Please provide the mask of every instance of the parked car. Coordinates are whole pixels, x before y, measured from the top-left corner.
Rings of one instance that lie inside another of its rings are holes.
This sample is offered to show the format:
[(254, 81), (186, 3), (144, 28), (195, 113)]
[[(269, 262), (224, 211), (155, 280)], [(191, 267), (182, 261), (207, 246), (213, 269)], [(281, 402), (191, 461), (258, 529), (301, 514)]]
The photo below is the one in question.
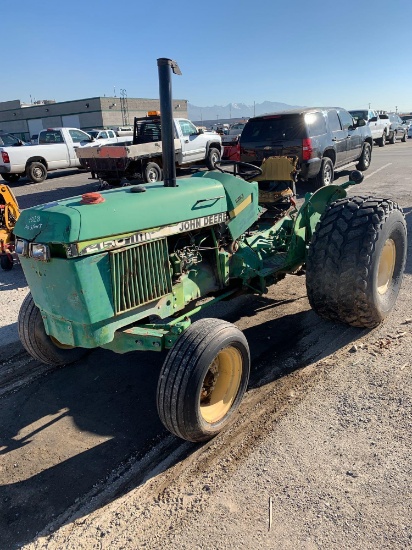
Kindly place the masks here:
[(300, 180), (312, 180), (318, 188), (333, 183), (335, 169), (356, 162), (358, 170), (367, 170), (370, 166), (373, 142), (371, 131), (364, 119), (354, 120), (347, 110), (341, 108), (317, 108), (296, 109), (252, 118), (248, 121), (240, 137), (240, 161), (260, 166), (264, 158), (272, 156), (297, 156)]
[(408, 130), (407, 136), (409, 137), (407, 138), (412, 138), (412, 124), (411, 124)]
[(368, 109), (359, 109), (357, 110), (349, 110), (349, 112), (354, 119), (358, 120), (361, 118), (363, 118), (369, 126), (371, 130), (373, 140), (382, 148), (386, 143), (389, 133), (390, 122), (387, 114), (381, 114), (374, 110)]
[(6, 147), (27, 145), (30, 145), (25, 142), (9, 133), (0, 131), (0, 147)]
[(388, 116), (389, 116), (390, 124), (389, 137), (388, 139), (389, 143), (394, 144), (396, 141), (396, 139), (401, 139), (402, 142), (405, 142), (407, 137), (407, 131), (400, 116), (395, 113), (389, 113)]
[(222, 158), (224, 160), (240, 161), (240, 151), (239, 142), (240, 136), (247, 122), (245, 121), (232, 124), (229, 129), (227, 134), (222, 136), (222, 145), (224, 146)]

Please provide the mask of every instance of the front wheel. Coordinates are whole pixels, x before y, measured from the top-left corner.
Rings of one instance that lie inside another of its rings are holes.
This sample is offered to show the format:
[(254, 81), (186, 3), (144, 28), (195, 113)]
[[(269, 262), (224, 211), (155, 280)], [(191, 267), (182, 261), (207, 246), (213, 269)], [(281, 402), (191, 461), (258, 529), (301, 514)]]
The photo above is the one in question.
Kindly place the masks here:
[(27, 166), (26, 171), (26, 175), (28, 179), (35, 183), (41, 183), (46, 179), (47, 175), (47, 169), (42, 163), (38, 162), (32, 162)]
[(214, 148), (210, 148), (206, 159), (206, 165), (209, 170), (214, 170), (215, 168), (215, 164), (221, 160), (221, 155), (218, 149)]
[(386, 143), (386, 133), (384, 132), (382, 136), (378, 141), (377, 139), (377, 142), (379, 146), (380, 147), (384, 147)]
[(29, 293), (23, 302), (19, 312), (18, 321), (18, 331), (21, 342), (29, 354), (35, 359), (43, 363), (55, 366), (59, 366), (72, 363), (78, 360), (86, 354), (88, 350), (84, 348), (77, 348), (62, 344), (55, 339), (46, 334), (42, 317), (40, 311), (34, 303), (31, 293)]
[(218, 434), (228, 423), (233, 414), (239, 406), (247, 386), (250, 372), (250, 356), (248, 344), (243, 333), (232, 324), (218, 319), (203, 319), (196, 322), (187, 329), (173, 347), (162, 367), (157, 390), (157, 406), (160, 419), (168, 430), (182, 439), (195, 442), (207, 440)]
[(401, 140), (401, 142), (406, 142), (407, 135), (406, 132), (405, 132)]
[(15, 174), (5, 173), (1, 173), (2, 177), (5, 181), (9, 183), (13, 183), (17, 182), (20, 178), (20, 174)]
[(407, 244), (405, 219), (402, 211), (397, 204), (389, 200), (371, 198), (353, 197), (339, 200), (331, 204), (322, 216), (314, 234), (308, 251), (306, 283), (309, 301), (313, 309), (324, 318), (358, 327), (372, 328), (377, 326), (389, 313), (395, 305), (402, 280), (406, 259)]
[(369, 168), (371, 160), (371, 147), (369, 143), (364, 143), (361, 156), (359, 159), (358, 163), (356, 165), (357, 170), (365, 171)]
[(391, 144), (395, 144), (396, 142), (396, 132), (394, 131), (390, 137), (389, 139), (389, 143)]
[(162, 171), (158, 164), (154, 163), (155, 162), (150, 162), (145, 166), (144, 173), (144, 178), (146, 183), (152, 183), (156, 182), (161, 181), (162, 177)]

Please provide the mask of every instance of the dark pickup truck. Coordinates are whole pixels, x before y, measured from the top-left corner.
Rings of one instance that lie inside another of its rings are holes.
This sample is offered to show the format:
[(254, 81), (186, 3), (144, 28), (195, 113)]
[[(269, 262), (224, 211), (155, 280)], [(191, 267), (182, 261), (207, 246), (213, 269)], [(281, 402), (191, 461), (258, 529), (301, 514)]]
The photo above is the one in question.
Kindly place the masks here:
[(367, 170), (370, 166), (373, 141), (370, 129), (363, 120), (356, 121), (344, 108), (326, 107), (298, 109), (260, 116), (249, 119), (240, 137), (240, 161), (260, 166), (264, 158), (272, 156), (292, 156), (298, 158), (299, 179), (304, 181), (311, 180), (319, 188), (333, 182), (335, 169), (340, 169), (355, 162), (358, 170)]

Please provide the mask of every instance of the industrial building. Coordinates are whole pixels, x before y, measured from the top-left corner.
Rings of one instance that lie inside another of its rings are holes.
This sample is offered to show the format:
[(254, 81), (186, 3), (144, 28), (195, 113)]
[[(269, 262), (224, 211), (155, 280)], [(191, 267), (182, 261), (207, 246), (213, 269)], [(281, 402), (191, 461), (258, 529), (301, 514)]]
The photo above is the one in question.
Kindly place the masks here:
[[(134, 117), (146, 116), (148, 111), (161, 109), (159, 99), (149, 99), (118, 97), (94, 97), (80, 100), (57, 102), (50, 100), (46, 100), (27, 105), (18, 100), (0, 102), (0, 131), (8, 132), (25, 141), (29, 141), (32, 136), (39, 133), (42, 129), (56, 127), (68, 127), (79, 128), (86, 131), (90, 129), (114, 128), (125, 126), (133, 126)], [(187, 109), (188, 101), (184, 99), (174, 99), (173, 104), (175, 116), (184, 118), (188, 116)]]

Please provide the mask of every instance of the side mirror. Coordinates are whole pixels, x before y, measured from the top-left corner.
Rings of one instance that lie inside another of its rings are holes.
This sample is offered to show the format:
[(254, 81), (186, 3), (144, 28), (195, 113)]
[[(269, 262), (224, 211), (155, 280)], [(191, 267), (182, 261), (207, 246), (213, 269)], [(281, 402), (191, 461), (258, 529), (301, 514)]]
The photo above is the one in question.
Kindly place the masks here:
[(357, 125), (359, 127), (361, 127), (366, 125), (366, 123), (365, 119), (361, 118), (359, 120), (358, 118)]

